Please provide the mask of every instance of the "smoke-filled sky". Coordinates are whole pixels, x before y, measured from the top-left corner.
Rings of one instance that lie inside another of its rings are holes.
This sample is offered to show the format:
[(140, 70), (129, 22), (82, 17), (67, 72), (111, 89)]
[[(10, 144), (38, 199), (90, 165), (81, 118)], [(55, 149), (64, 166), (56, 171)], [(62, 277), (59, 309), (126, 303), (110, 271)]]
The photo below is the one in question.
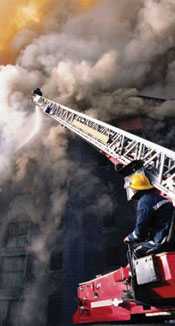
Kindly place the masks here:
[[(2, 65), (0, 72), (0, 93), (2, 109), (1, 120), (6, 126), (6, 133), (11, 132), (7, 142), (11, 144), (10, 137), (15, 142), (17, 128), (22, 133), (20, 126), (27, 121), (30, 130), (31, 129), (26, 118), (31, 111), (30, 96), (32, 89), (38, 86), (42, 87), (47, 96), (67, 104), (80, 106), (103, 119), (108, 120), (121, 114), (138, 112), (142, 114), (145, 110), (143, 102), (135, 97), (138, 89), (154, 95), (165, 95), (172, 96), (174, 88), (174, 46), (175, 30), (174, 16), (175, 4), (173, 0), (163, 0), (159, 1), (151, 0), (94, 1), (90, 0), (38, 1), (27, 1), (22, 0), (1, 3), (1, 41), (0, 56), (2, 64), (9, 63), (9, 65)], [(173, 114), (173, 106), (170, 102), (166, 107), (162, 107), (154, 112), (150, 112), (152, 108), (145, 113), (159, 116)], [(16, 120), (12, 127), (11, 119)], [(124, 93), (121, 89), (125, 89)]]
[(83, 0), (67, 1), (43, 0), (12, 0), (8, 1), (1, 1), (0, 6), (0, 32), (1, 30), (0, 39), (0, 59), (1, 63), (11, 63), (11, 61), (15, 61), (15, 59), (20, 50), (20, 48), (30, 42), (34, 36), (36, 32), (40, 33), (45, 22), (46, 16), (48, 19), (48, 13), (54, 9), (57, 8), (61, 15), (64, 6), (68, 7), (72, 9), (72, 13), (78, 13), (78, 11), (86, 10), (93, 5), (94, 5), (96, 0)]
[[(165, 117), (174, 117), (174, 102), (167, 101), (164, 105), (156, 108), (146, 106), (142, 100), (136, 96), (140, 91), (151, 95), (172, 97), (174, 93), (175, 77), (175, 0), (41, 0), (5, 0), (0, 3), (0, 153), (0, 174), (1, 200), (4, 221), (22, 214), (29, 215), (32, 220), (40, 225), (41, 233), (40, 238), (34, 241), (30, 249), (35, 252), (39, 260), (47, 260), (49, 256), (48, 243), (63, 215), (65, 204), (68, 196), (66, 188), (70, 173), (75, 167), (68, 154), (67, 147), (70, 141), (65, 131), (56, 127), (53, 122), (49, 121), (33, 110), (31, 95), (34, 88), (41, 87), (45, 95), (50, 98), (84, 111), (103, 120), (115, 119), (117, 125), (117, 118), (122, 115), (134, 114), (147, 115), (163, 121)], [(108, 194), (104, 195), (109, 197), (107, 202), (111, 202)]]

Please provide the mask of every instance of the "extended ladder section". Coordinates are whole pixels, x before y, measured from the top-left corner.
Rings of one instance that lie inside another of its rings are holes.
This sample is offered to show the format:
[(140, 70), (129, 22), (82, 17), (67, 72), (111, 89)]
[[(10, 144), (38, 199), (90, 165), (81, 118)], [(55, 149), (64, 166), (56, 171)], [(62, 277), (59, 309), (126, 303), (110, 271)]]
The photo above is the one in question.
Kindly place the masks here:
[(115, 165), (121, 164), (124, 166), (130, 163), (134, 160), (143, 160), (144, 164), (144, 168), (148, 171), (151, 176), (154, 186), (164, 193), (169, 198), (175, 203), (175, 152), (127, 132), (84, 114), (57, 103), (37, 94), (33, 94), (33, 101), (35, 105), (43, 110), (43, 112), (57, 121), (63, 126), (70, 130), (97, 148)]

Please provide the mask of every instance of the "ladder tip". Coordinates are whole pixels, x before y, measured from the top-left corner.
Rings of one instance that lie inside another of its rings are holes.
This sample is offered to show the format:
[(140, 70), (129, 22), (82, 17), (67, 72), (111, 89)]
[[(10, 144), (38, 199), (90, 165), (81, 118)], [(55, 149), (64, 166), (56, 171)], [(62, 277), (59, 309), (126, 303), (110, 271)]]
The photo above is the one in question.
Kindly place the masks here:
[(36, 88), (33, 92), (33, 96), (37, 95), (42, 96), (43, 94), (40, 88)]

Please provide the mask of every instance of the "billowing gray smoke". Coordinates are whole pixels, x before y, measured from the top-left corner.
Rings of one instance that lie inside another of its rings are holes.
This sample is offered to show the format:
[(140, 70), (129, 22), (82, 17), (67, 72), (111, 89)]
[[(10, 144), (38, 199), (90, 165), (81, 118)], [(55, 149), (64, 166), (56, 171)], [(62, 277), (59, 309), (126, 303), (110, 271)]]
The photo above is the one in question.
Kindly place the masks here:
[[(64, 15), (64, 19), (59, 23), (55, 11), (50, 13), (48, 22), (42, 35), (36, 37), (20, 54), (15, 65), (1, 66), (0, 71), (0, 97), (1, 105), (0, 118), (1, 138), (0, 145), (1, 151), (0, 156), (1, 204), (3, 225), (1, 233), (2, 239), (9, 221), (19, 216), (27, 215), (32, 221), (40, 227), (40, 235), (34, 239), (28, 250), (36, 255), (37, 260), (48, 263), (51, 249), (54, 245), (55, 233), (64, 214), (70, 171), (76, 171), (76, 167), (67, 150), (71, 140), (63, 129), (56, 128), (55, 124), (32, 111), (31, 94), (34, 88), (41, 87), (47, 97), (77, 108), (103, 120), (109, 121), (125, 115), (131, 115), (136, 113), (160, 119), (162, 124), (165, 117), (174, 117), (174, 108), (172, 102), (168, 102), (158, 108), (149, 107), (137, 96), (140, 90), (158, 96), (162, 95), (172, 97), (175, 80), (175, 52), (174, 48), (175, 38), (175, 0), (105, 0), (100, 2), (93, 10), (75, 17)], [(32, 284), (27, 300), (21, 308), (24, 319), (28, 325), (34, 325), (34, 321), (30, 320), (31, 312), (29, 308), (33, 297), (39, 296), (41, 290), (42, 276)], [(104, 198), (110, 213), (113, 208), (109, 195), (103, 192), (100, 198)], [(94, 179), (99, 183), (98, 177), (90, 174), (89, 184), (93, 185)], [(104, 210), (104, 200), (98, 200), (98, 210)], [(79, 178), (84, 175), (84, 167), (79, 167)], [(28, 36), (25, 30), (24, 34), (20, 33), (22, 39)], [(63, 6), (64, 14), (67, 9)], [(95, 187), (90, 187), (92, 192)], [(15, 42), (19, 42), (18, 36)], [(89, 216), (92, 211), (88, 210)], [(37, 136), (33, 137), (38, 131)]]

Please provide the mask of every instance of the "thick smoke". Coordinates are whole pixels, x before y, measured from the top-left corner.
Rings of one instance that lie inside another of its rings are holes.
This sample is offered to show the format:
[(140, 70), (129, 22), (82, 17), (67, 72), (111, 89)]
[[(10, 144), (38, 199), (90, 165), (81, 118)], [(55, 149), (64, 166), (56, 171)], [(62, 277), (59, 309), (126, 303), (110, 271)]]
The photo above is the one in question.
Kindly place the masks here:
[[(155, 95), (160, 97), (163, 88), (165, 95), (171, 96), (174, 83), (173, 71), (174, 53), (172, 49), (174, 45), (174, 1), (168, 1), (127, 1), (123, 1), (102, 1), (95, 10), (67, 21), (58, 32), (58, 24), (52, 26), (52, 30), (38, 38), (22, 52), (18, 60), (19, 65), (28, 70), (42, 72), (42, 83), (43, 89), (47, 95), (60, 101), (72, 104), (78, 104), (85, 101), (83, 107), (93, 108), (97, 115), (110, 119), (109, 108), (113, 115), (117, 116), (121, 109), (120, 105), (114, 105), (121, 102), (125, 113), (125, 95), (116, 93), (116, 89), (125, 88), (147, 89), (151, 83), (151, 95), (155, 87)], [(137, 100), (135, 110), (139, 110), (140, 104)], [(105, 103), (101, 107), (101, 94)], [(131, 107), (130, 111), (134, 112), (134, 103)]]
[[(174, 110), (172, 102), (168, 102), (157, 108), (149, 107), (137, 96), (140, 91), (148, 92), (159, 97), (162, 93), (172, 98), (175, 79), (175, 52), (174, 48), (175, 36), (175, 0), (107, 0), (97, 2), (96, 6), (83, 12), (77, 7), (76, 1), (53, 2), (48, 6), (46, 2), (43, 7), (49, 9), (46, 16), (45, 9), (41, 20), (41, 26), (34, 28), (27, 24), (24, 28), (18, 30), (13, 38), (14, 53), (20, 52), (15, 65), (0, 66), (0, 94), (1, 108), (0, 173), (1, 196), (3, 226), (1, 233), (2, 240), (10, 221), (25, 215), (35, 224), (39, 226), (39, 235), (34, 238), (28, 250), (34, 254), (41, 263), (48, 263), (51, 250), (54, 246), (56, 230), (59, 226), (64, 214), (64, 209), (68, 196), (67, 192), (70, 174), (77, 169), (67, 150), (71, 140), (65, 131), (56, 127), (52, 121), (42, 118), (36, 113), (32, 112), (33, 105), (31, 101), (32, 90), (37, 87), (42, 87), (44, 94), (53, 99), (71, 106), (106, 121), (123, 116), (139, 114), (158, 119), (163, 123), (165, 117), (174, 117)], [(33, 297), (39, 296), (43, 277), (42, 273), (38, 273), (39, 277), (32, 285), (22, 309), (24, 320), (28, 325), (34, 325), (29, 307)], [(86, 169), (79, 167), (77, 178), (83, 180), (85, 175), (89, 175), (89, 184), (92, 186), (86, 189), (87, 194), (95, 189), (94, 182), (99, 185), (99, 179), (91, 173), (86, 172), (91, 170), (86, 165)], [(114, 210), (109, 194), (102, 191), (100, 199), (97, 201), (98, 211), (108, 210), (105, 214)], [(89, 215), (97, 209), (92, 205), (86, 210)], [(34, 134), (40, 127), (40, 132), (33, 138)]]

